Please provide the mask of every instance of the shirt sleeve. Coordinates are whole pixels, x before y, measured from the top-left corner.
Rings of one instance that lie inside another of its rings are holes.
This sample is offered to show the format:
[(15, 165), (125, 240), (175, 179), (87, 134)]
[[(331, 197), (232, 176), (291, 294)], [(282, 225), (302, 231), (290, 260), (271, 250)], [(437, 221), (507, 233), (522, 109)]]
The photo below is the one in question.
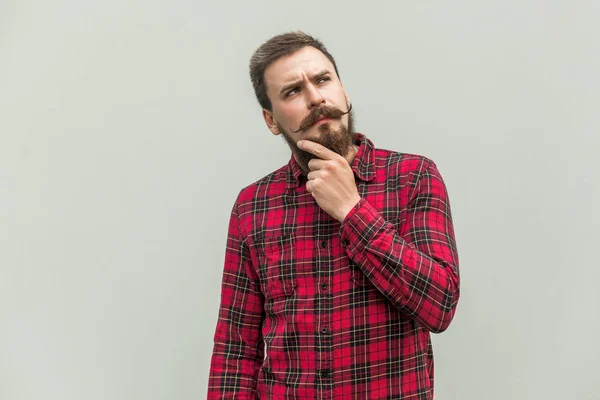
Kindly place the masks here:
[(406, 212), (406, 217), (400, 226), (396, 227), (383, 219), (379, 212), (364, 199), (360, 200), (345, 218), (340, 229), (341, 239), (348, 255), (384, 296), (403, 312), (420, 323), (430, 331), (436, 333), (446, 330), (454, 316), (459, 297), (459, 280), (458, 257), (450, 208), (446, 187), (436, 167), (432, 162), (424, 163)]
[(256, 385), (259, 370), (262, 364), (264, 352), (261, 330), (264, 301), (257, 278), (253, 273), (251, 259), (246, 241), (242, 237), (236, 207), (234, 207), (230, 219), (222, 283), (219, 313), (214, 338), (214, 345), (211, 359), (208, 388), (208, 399), (255, 399)]

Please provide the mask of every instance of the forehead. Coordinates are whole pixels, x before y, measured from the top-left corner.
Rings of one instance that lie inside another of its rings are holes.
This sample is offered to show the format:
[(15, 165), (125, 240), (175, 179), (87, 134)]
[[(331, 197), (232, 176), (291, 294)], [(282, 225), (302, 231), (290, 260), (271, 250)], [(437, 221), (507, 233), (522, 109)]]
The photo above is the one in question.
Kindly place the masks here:
[(268, 91), (276, 90), (285, 84), (302, 78), (304, 74), (310, 75), (321, 72), (325, 69), (333, 73), (335, 72), (334, 66), (322, 52), (311, 46), (306, 46), (296, 52), (278, 59), (268, 66), (265, 71), (265, 80)]

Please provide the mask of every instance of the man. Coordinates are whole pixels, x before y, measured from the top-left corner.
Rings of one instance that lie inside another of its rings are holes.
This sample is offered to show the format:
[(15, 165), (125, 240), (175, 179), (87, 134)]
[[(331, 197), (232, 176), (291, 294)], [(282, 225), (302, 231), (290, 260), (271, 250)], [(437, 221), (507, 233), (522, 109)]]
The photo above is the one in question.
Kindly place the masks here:
[(340, 80), (335, 62), (321, 42), (300, 31), (274, 37), (257, 49), (250, 62), (251, 79), (267, 126), (274, 135), (283, 135), (293, 154), (288, 164), (241, 191), (231, 213), (219, 311), (210, 370), (208, 397), (214, 399), (432, 399), (434, 371), (430, 332), (444, 332), (453, 318), (459, 296), (458, 258), (446, 188), (434, 163), (424, 157), (378, 149), (362, 134), (354, 133), (350, 99)]

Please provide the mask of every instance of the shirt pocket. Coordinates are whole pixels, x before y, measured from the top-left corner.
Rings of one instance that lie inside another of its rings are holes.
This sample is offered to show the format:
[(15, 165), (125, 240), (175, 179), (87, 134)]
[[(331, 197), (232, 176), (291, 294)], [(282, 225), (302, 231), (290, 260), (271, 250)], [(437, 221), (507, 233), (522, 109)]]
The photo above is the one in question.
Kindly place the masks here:
[(270, 300), (292, 295), (296, 287), (296, 272), (295, 274), (296, 258), (295, 238), (294, 234), (289, 233), (273, 237), (264, 237), (258, 251), (260, 263), (259, 272), (264, 295), (266, 299)]
[(361, 271), (359, 266), (355, 264), (351, 259), (349, 263), (350, 276), (355, 286), (362, 287), (366, 287), (371, 285), (371, 284), (367, 276)]

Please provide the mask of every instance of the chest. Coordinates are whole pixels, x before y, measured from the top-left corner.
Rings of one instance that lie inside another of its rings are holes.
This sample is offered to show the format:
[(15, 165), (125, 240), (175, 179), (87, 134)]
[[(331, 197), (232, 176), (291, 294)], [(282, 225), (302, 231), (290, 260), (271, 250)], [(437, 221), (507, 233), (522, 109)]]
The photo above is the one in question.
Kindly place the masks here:
[[(311, 194), (306, 191), (304, 185), (292, 191), (288, 191), (279, 196), (272, 196), (263, 202), (256, 202), (254, 208), (250, 248), (256, 275), (260, 278), (262, 290), (269, 299), (295, 292), (311, 296), (320, 290), (329, 290), (322, 287), (326, 281), (328, 286), (339, 288), (354, 284), (364, 286), (368, 284), (361, 273), (355, 272), (342, 244), (340, 232), (341, 224), (320, 208)], [(387, 181), (385, 186), (357, 180), (357, 187), (360, 196), (368, 201), (381, 215), (387, 222), (401, 225), (407, 200), (401, 190), (390, 190), (389, 184), (394, 185), (394, 181)]]

